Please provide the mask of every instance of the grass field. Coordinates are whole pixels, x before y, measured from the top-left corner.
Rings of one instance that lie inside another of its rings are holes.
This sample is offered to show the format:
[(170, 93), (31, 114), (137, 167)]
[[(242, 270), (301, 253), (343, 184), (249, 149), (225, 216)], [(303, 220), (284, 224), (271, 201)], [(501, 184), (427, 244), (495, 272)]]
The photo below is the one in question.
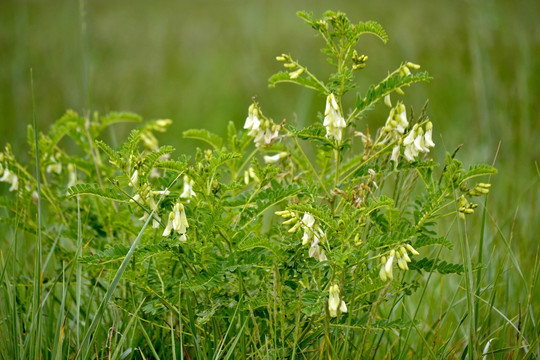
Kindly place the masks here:
[[(238, 0), (189, 2), (103, 1), (50, 1), (1, 1), (0, 7), (0, 145), (10, 142), (18, 158), (27, 156), (26, 129), (32, 122), (33, 111), (29, 69), (33, 71), (38, 129), (44, 130), (66, 111), (132, 111), (148, 119), (173, 119), (172, 129), (160, 137), (161, 142), (173, 144), (181, 153), (194, 153), (195, 142), (181, 138), (182, 129), (203, 127), (224, 135), (230, 120), (240, 127), (244, 122), (252, 96), (257, 96), (266, 114), (278, 122), (283, 118), (301, 125), (311, 123), (324, 109), (324, 99), (296, 86), (268, 89), (268, 77), (280, 68), (274, 56), (287, 52), (317, 73), (329, 71), (319, 55), (320, 42), (295, 14), (297, 10), (311, 11), (317, 15), (329, 9), (343, 11), (352, 19), (377, 21), (384, 26), (391, 40), (385, 45), (370, 37), (363, 38), (359, 52), (369, 55), (369, 71), (359, 82), (360, 89), (385, 77), (387, 69), (397, 67), (402, 60), (418, 63), (434, 77), (430, 83), (416, 86), (409, 91), (410, 102), (418, 111), (429, 98), (428, 114), (434, 125), (435, 160), (442, 162), (445, 154), (464, 144), (458, 153), (466, 165), (479, 162), (495, 165), (499, 173), (491, 178), (492, 187), (483, 216), (475, 217), (467, 223), (469, 251), (475, 263), (475, 322), (467, 320), (466, 291), (463, 276), (427, 277), (426, 291), (413, 294), (409, 303), (421, 302), (415, 331), (398, 337), (424, 350), (421, 355), (413, 353), (415, 346), (393, 343), (377, 351), (377, 358), (429, 358), (428, 343), (439, 349), (448, 344), (443, 354), (451, 358), (461, 358), (471, 330), (478, 340), (477, 358), (485, 351), (485, 359), (523, 359), (526, 338), (529, 359), (539, 357), (540, 290), (538, 284), (540, 247), (537, 224), (540, 217), (540, 104), (540, 25), (540, 1), (488, 1), (422, 2), (284, 1), (243, 2)], [(23, 261), (34, 249), (20, 250), (16, 269), (4, 268), (13, 233), (3, 231), (0, 239), (2, 268), (22, 282), (32, 278), (33, 264)], [(450, 261), (463, 262), (458, 233), (448, 233), (457, 250), (441, 255)], [(5, 326), (9, 308), (2, 300), (0, 326)], [(384, 123), (386, 114), (380, 112), (380, 120), (373, 116), (368, 120), (373, 128)], [(128, 128), (119, 126), (111, 141), (125, 137)], [(3, 280), (2, 291), (9, 286), (7, 276)], [(0, 183), (0, 191), (7, 193), (8, 186)], [(54, 323), (47, 329), (54, 338)], [(416, 312), (414, 307), (402, 311)], [(0, 350), (6, 360), (11, 357)]]

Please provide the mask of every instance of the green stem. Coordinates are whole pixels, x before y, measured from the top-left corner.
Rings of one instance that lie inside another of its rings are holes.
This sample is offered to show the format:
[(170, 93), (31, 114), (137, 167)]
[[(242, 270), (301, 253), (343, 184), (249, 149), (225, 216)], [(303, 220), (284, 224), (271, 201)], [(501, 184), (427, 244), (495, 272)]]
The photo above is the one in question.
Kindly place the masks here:
[(298, 142), (297, 137), (294, 135), (290, 135), (292, 136), (296, 146), (308, 164), (312, 172), (318, 181), (325, 193), (329, 199), (331, 198), (330, 194), (326, 188), (319, 175), (315, 169), (307, 156), (304, 152), (299, 143)]

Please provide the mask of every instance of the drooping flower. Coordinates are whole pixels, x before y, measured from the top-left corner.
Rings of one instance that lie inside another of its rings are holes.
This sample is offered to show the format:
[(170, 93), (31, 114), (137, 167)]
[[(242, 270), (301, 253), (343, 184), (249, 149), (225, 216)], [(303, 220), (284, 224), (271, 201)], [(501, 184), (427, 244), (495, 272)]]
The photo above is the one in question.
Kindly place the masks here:
[(404, 155), (407, 160), (411, 162), (415, 160), (417, 156), (421, 153), (428, 153), (430, 150), (430, 148), (435, 146), (432, 140), (432, 123), (428, 122), (426, 125), (426, 129), (425, 134), (423, 129), (416, 124), (403, 140), (403, 144), (405, 147)]
[(74, 164), (70, 163), (68, 165), (68, 182), (67, 186), (68, 188), (73, 186), (77, 184), (77, 176), (76, 167)]
[(172, 211), (169, 213), (168, 220), (167, 224), (162, 235), (162, 236), (170, 236), (172, 229), (180, 235), (180, 241), (187, 241), (185, 234), (189, 226), (185, 212), (184, 206), (178, 201), (174, 206)]
[(287, 157), (289, 153), (285, 152), (281, 152), (271, 156), (265, 154), (264, 159), (265, 163), (270, 164), (275, 163), (282, 159)]
[(331, 94), (327, 97), (325, 111), (325, 115), (323, 124), (326, 128), (327, 132), (326, 137), (330, 139), (332, 138), (341, 143), (343, 130), (346, 126), (346, 123), (342, 115), (335, 97), (334, 94)]
[(248, 117), (247, 117), (244, 125), (244, 129), (250, 130), (249, 135), (252, 136), (253, 132), (258, 130), (260, 126), (260, 121), (258, 115), (259, 112), (255, 104), (253, 104), (255, 103), (251, 104), (248, 110)]
[(302, 239), (302, 245), (306, 245), (313, 239), (314, 235), (314, 231), (313, 226), (315, 222), (315, 218), (310, 213), (306, 212), (303, 217), (301, 223), (302, 221), (302, 228), (304, 229), (304, 233)]
[(430, 121), (426, 124), (425, 129), (426, 129), (424, 139), (425, 139), (425, 143), (427, 147), (434, 147), (435, 145), (433, 141), (432, 140), (432, 130), (433, 126), (431, 122)]
[(275, 124), (268, 119), (261, 120), (262, 114), (260, 110), (255, 103), (250, 105), (248, 112), (248, 117), (247, 117), (243, 128), (249, 130), (248, 135), (254, 138), (254, 142), (256, 147), (267, 146), (271, 145), (279, 136), (279, 132), (280, 126)]
[(51, 173), (53, 172), (57, 174), (60, 174), (62, 170), (62, 164), (61, 162), (57, 162), (56, 158), (53, 156), (51, 156), (51, 161), (53, 162), (46, 167), (46, 171), (47, 173)]
[(183, 179), (184, 181), (182, 194), (179, 196), (182, 198), (189, 199), (196, 196), (196, 195), (192, 188), (194, 182), (191, 178), (190, 180), (186, 174)]
[(18, 189), (19, 180), (17, 175), (12, 172), (7, 168), (5, 168), (3, 174), (3, 175), (0, 179), (1, 182), (6, 182), (11, 184), (9, 191), (17, 191)]
[(410, 244), (406, 244), (390, 251), (388, 259), (384, 256), (381, 257), (381, 267), (379, 273), (379, 275), (382, 281), (393, 280), (393, 265), (394, 261), (397, 262), (398, 266), (401, 270), (409, 270), (407, 263), (412, 262), (407, 252), (407, 250), (414, 255), (420, 255)]
[(329, 313), (331, 317), (338, 317), (338, 310), (342, 313), (347, 313), (348, 310), (345, 302), (341, 299), (340, 294), (339, 285), (335, 284), (331, 286), (330, 285), (329, 294), (328, 307)]
[(138, 188), (138, 169), (136, 169), (133, 173), (130, 179), (131, 185), (136, 188), (137, 186)]
[(386, 274), (389, 279), (393, 279), (393, 274), (392, 270), (393, 266), (393, 262), (395, 257), (395, 250), (391, 250), (390, 255), (387, 261), (384, 266)]

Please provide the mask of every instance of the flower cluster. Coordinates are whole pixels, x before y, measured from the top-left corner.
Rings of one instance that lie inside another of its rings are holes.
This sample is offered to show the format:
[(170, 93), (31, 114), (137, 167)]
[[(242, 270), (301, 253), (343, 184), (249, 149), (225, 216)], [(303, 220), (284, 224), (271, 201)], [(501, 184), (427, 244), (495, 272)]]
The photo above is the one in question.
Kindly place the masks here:
[(260, 181), (258, 177), (255, 172), (253, 167), (249, 167), (244, 173), (244, 181), (247, 186), (253, 179), (255, 182), (259, 182)]
[[(404, 133), (409, 124), (407, 119), (406, 108), (403, 103), (398, 102), (396, 106), (391, 109), (385, 125), (383, 128), (383, 131), (386, 135), (384, 142), (390, 140), (400, 139)], [(385, 102), (387, 105), (391, 105), (389, 94), (385, 98)]]
[(180, 236), (179, 240), (183, 242), (187, 240), (186, 236), (187, 228), (189, 227), (183, 204), (177, 202), (174, 206), (172, 211), (169, 213), (168, 220), (167, 224), (162, 236), (166, 237), (170, 235), (172, 230), (178, 233)]
[(296, 79), (304, 73), (305, 69), (304, 67), (300, 66), (297, 62), (293, 61), (291, 57), (290, 56), (286, 54), (282, 54), (282, 55), (276, 57), (276, 61), (284, 62), (284, 67), (289, 71), (289, 75), (290, 79)]
[(331, 317), (338, 317), (338, 310), (342, 313), (347, 313), (347, 307), (345, 301), (340, 297), (340, 293), (339, 286), (335, 284), (331, 286), (330, 285), (329, 294), (328, 307), (329, 313)]
[(161, 120), (157, 120), (149, 123), (140, 133), (140, 137), (142, 141), (146, 148), (152, 151), (157, 151), (159, 148), (159, 143), (152, 131), (165, 132), (167, 128), (173, 122), (168, 119), (163, 119)]
[(475, 187), (466, 191), (466, 194), (471, 197), (479, 196), (483, 195), (488, 194), (491, 186), (491, 184), (482, 183), (478, 183)]
[[(143, 216), (138, 219), (144, 222), (149, 218), (151, 212), (155, 210), (157, 211), (157, 204), (155, 199), (155, 195), (169, 195), (169, 190), (159, 191), (153, 191), (148, 184), (145, 184), (140, 187), (135, 195), (131, 201), (137, 203), (142, 206), (146, 206)], [(158, 228), (160, 223), (158, 215), (154, 211), (152, 228)], [(132, 178), (133, 181), (133, 175)]]
[(387, 281), (387, 279), (393, 280), (393, 264), (395, 260), (401, 270), (408, 270), (408, 266), (407, 263), (412, 261), (408, 255), (407, 250), (413, 255), (420, 255), (410, 244), (406, 244), (406, 245), (390, 251), (389, 257), (383, 256), (381, 258), (381, 267), (379, 273), (379, 275), (382, 281)]
[(254, 138), (254, 142), (256, 147), (267, 146), (272, 145), (274, 141), (278, 138), (280, 126), (275, 124), (268, 119), (263, 118), (261, 111), (255, 103), (250, 105), (248, 111), (248, 115), (243, 128), (249, 130), (248, 134)]
[(290, 234), (296, 232), (299, 228), (303, 229), (302, 244), (303, 246), (308, 245), (311, 241), (309, 252), (309, 256), (319, 261), (325, 261), (329, 259), (326, 257), (325, 250), (318, 244), (322, 244), (326, 238), (324, 231), (316, 224), (316, 220), (313, 215), (307, 212), (303, 215), (302, 219), (294, 212), (288, 210), (275, 212), (276, 214), (288, 220), (283, 222), (284, 225), (289, 225), (294, 224), (289, 230)]
[(416, 123), (413, 128), (403, 140), (403, 144), (405, 147), (404, 155), (406, 159), (410, 162), (414, 161), (417, 156), (421, 153), (428, 153), (432, 147), (436, 146), (435, 145), (432, 140), (432, 131), (433, 125), (429, 120), (425, 126), (425, 131)]
[(326, 135), (328, 139), (332, 138), (341, 143), (343, 130), (346, 126), (346, 123), (342, 115), (334, 94), (330, 94), (327, 98), (326, 102), (325, 115), (323, 125), (326, 127), (327, 133)]
[(465, 215), (469, 215), (474, 213), (474, 209), (479, 205), (477, 204), (471, 203), (466, 199), (464, 195), (461, 195), (461, 196), (457, 201), (459, 216), (461, 219), (465, 219)]
[[(406, 108), (404, 104), (398, 103), (395, 107), (391, 109), (385, 125), (382, 129), (383, 134), (385, 134), (385, 138), (383, 139), (383, 143), (396, 141), (396, 143), (393, 148), (390, 160), (394, 162), (394, 166), (397, 166), (399, 160), (400, 150), (400, 146), (402, 141), (402, 137), (409, 124), (406, 113)], [(391, 102), (388, 94), (385, 98), (385, 103), (389, 106), (391, 106)]]

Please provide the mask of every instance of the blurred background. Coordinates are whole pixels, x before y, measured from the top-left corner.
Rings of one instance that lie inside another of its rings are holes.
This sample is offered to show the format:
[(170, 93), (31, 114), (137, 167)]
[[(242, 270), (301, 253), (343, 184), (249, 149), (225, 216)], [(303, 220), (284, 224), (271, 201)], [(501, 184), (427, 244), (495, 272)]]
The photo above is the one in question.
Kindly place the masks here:
[[(512, 242), (519, 241), (515, 251), (527, 260), (529, 250), (538, 248), (536, 225), (540, 217), (538, 184), (539, 180), (540, 134), (539, 98), (540, 90), (540, 2), (523, 0), (430, 2), (376, 1), (267, 0), (255, 1), (225, 0), (203, 1), (89, 0), (84, 2), (69, 0), (1, 0), (0, 8), (0, 145), (11, 142), (18, 157), (26, 155), (26, 127), (32, 120), (30, 72), (33, 68), (37, 120), (42, 131), (68, 109), (78, 111), (133, 111), (148, 119), (170, 118), (175, 122), (170, 131), (161, 137), (162, 142), (174, 145), (180, 152), (193, 153), (195, 144), (182, 139), (181, 131), (194, 127), (223, 133), (229, 121), (243, 125), (252, 96), (257, 96), (265, 114), (279, 121), (283, 119), (307, 125), (324, 109), (324, 100), (305, 89), (285, 85), (269, 90), (267, 78), (282, 68), (275, 60), (276, 54), (289, 53), (316, 73), (328, 74), (331, 69), (319, 50), (323, 42), (294, 14), (299, 10), (311, 11), (318, 16), (328, 9), (343, 11), (354, 21), (374, 20), (382, 24), (391, 39), (386, 45), (369, 35), (362, 38), (358, 51), (369, 56), (367, 68), (358, 75), (358, 91), (363, 93), (368, 85), (382, 79), (403, 61), (417, 62), (435, 78), (430, 83), (417, 85), (408, 90), (406, 102), (419, 112), (426, 99), (430, 100), (429, 113), (435, 127), (435, 160), (443, 161), (444, 152), (464, 143), (459, 155), (467, 165), (474, 162), (495, 163), (500, 173), (493, 178), (489, 221), (504, 232)], [(373, 113), (369, 120), (372, 128), (384, 123), (388, 110)], [(349, 99), (352, 107), (355, 97), (352, 93)]]

